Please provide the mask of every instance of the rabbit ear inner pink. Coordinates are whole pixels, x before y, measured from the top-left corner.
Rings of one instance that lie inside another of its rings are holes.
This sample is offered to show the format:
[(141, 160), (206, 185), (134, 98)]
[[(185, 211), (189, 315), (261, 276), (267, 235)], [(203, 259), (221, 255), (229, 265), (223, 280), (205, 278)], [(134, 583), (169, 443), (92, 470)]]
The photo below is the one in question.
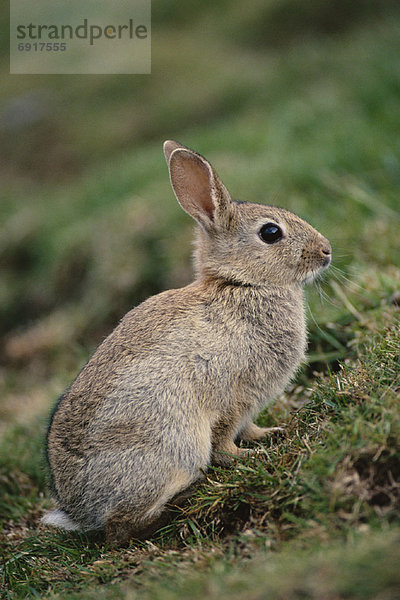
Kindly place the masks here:
[(176, 196), (183, 209), (201, 224), (207, 228), (215, 221), (216, 213), (224, 209), (230, 201), (229, 194), (218, 178), (210, 164), (201, 156), (189, 150), (178, 148), (171, 153), (169, 161), (169, 167), (171, 183)]

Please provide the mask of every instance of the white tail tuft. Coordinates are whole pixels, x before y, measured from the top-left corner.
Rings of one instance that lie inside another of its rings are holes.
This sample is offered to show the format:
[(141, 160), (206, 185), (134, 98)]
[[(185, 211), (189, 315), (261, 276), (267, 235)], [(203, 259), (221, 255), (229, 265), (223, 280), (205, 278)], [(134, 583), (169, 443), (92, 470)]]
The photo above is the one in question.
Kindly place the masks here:
[(61, 528), (65, 530), (72, 531), (76, 531), (81, 529), (79, 525), (74, 522), (64, 511), (60, 510), (54, 510), (54, 511), (47, 513), (42, 517), (41, 521), (43, 524)]

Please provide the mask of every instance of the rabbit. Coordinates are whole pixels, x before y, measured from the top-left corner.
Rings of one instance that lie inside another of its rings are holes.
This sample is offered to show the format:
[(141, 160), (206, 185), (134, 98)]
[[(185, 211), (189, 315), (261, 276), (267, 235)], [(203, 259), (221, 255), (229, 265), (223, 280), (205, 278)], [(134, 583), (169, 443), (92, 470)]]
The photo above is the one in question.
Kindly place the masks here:
[(59, 508), (45, 515), (42, 522), (68, 530), (101, 531), (109, 542), (122, 545), (155, 531), (167, 512), (167, 505), (182, 497), (201, 480), (210, 464), (225, 465), (250, 451), (237, 446), (234, 440), (260, 440), (271, 432), (252, 421), (287, 385), (305, 358), (306, 340), (303, 287), (331, 264), (330, 242), (307, 223), (287, 210), (269, 205), (234, 201), (211, 165), (204, 157), (175, 141), (165, 141), (164, 146), (172, 187), (179, 204), (198, 223), (194, 257), (196, 280), (185, 287), (166, 291), (149, 298), (126, 314), (111, 334), (103, 341), (54, 409), (47, 434), (47, 453), (55, 499)]

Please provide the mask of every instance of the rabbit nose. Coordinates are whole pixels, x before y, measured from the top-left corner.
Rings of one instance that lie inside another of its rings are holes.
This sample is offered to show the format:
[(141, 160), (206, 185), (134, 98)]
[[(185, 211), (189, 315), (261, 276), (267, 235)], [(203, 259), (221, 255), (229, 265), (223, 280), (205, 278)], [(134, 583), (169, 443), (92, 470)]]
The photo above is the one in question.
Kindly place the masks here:
[(320, 252), (323, 257), (325, 257), (324, 260), (324, 266), (328, 266), (331, 260), (331, 256), (332, 252), (331, 246), (328, 240), (324, 239), (321, 244), (320, 248)]
[(320, 251), (323, 255), (327, 256), (331, 255), (332, 251), (330, 242), (325, 238), (321, 236), (320, 239)]

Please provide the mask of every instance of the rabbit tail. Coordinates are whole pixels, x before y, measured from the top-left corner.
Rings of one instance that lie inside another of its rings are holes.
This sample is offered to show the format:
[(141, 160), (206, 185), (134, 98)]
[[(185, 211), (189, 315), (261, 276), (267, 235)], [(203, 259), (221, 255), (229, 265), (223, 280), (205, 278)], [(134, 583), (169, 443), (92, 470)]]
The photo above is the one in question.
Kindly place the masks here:
[(46, 525), (57, 527), (69, 531), (76, 531), (81, 530), (81, 527), (71, 519), (67, 513), (62, 510), (58, 509), (47, 513), (42, 517), (41, 522)]

